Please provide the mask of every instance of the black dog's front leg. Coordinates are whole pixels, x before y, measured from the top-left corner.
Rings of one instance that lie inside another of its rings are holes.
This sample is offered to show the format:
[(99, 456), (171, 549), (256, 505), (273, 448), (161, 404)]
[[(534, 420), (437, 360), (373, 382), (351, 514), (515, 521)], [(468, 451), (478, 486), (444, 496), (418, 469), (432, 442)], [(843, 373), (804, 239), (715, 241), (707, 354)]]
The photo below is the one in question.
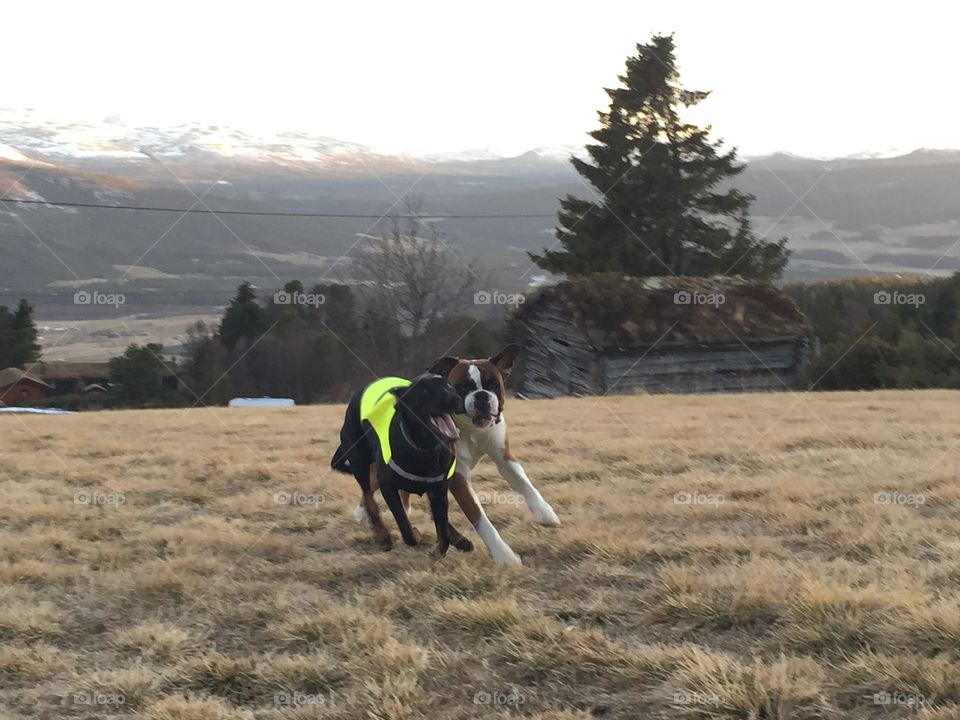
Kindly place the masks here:
[(405, 543), (410, 546), (415, 546), (420, 544), (422, 538), (419, 533), (411, 526), (398, 490), (392, 483), (384, 483), (382, 480), (380, 490), (385, 502), (391, 511), (396, 521), (402, 537)]
[(449, 548), (450, 540), (448, 516), (448, 484), (444, 481), (439, 488), (428, 492), (430, 506), (437, 534), (437, 541), (434, 551), (434, 557), (439, 559), (445, 556)]

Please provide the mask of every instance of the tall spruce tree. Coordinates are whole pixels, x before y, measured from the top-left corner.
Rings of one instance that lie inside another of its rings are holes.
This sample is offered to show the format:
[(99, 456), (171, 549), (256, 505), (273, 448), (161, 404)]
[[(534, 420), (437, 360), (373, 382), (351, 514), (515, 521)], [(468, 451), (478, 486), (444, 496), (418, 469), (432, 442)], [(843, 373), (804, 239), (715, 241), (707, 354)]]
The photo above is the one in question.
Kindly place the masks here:
[(13, 364), (22, 367), (39, 360), (41, 348), (37, 342), (38, 334), (33, 319), (33, 308), (26, 299), (20, 299), (16, 312), (12, 315), (11, 332), (13, 355)]
[(231, 301), (224, 314), (219, 331), (220, 340), (228, 348), (232, 350), (243, 337), (249, 341), (264, 331), (264, 316), (263, 309), (256, 303), (256, 295), (250, 283), (244, 281), (238, 288), (237, 293)]
[(33, 319), (33, 308), (26, 299), (21, 299), (15, 312), (11, 314), (6, 306), (0, 306), (0, 370), (12, 366), (23, 368), (39, 360), (41, 349), (37, 342), (38, 334)]
[(0, 305), (0, 370), (16, 365), (15, 360), (13, 334), (12, 330), (13, 318), (7, 306)]
[(680, 120), (680, 108), (695, 106), (710, 93), (681, 89), (675, 62), (673, 36), (654, 36), (648, 44), (637, 44), (637, 55), (627, 59), (621, 87), (606, 90), (611, 102), (608, 112), (600, 112), (601, 128), (590, 133), (596, 144), (587, 145), (590, 161), (572, 158), (573, 167), (601, 194), (597, 202), (568, 195), (561, 203), (557, 238), (563, 249), (547, 249), (540, 255), (530, 253), (531, 259), (544, 270), (572, 275), (616, 271), (636, 276), (736, 274), (765, 280), (780, 276), (787, 262), (786, 238), (771, 242), (752, 234), (748, 213), (753, 197), (729, 186), (730, 180), (743, 170), (733, 150), (720, 152), (722, 142), (708, 139), (709, 127), (701, 128)]

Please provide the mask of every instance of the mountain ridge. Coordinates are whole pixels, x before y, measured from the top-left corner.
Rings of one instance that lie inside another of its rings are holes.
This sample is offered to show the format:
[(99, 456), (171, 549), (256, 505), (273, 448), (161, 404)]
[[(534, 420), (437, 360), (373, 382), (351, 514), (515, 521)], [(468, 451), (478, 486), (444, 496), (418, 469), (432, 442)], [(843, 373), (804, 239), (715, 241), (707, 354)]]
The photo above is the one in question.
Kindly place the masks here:
[[(299, 130), (255, 134), (249, 131), (218, 124), (184, 123), (166, 127), (125, 124), (120, 116), (112, 116), (100, 121), (54, 119), (31, 111), (0, 109), (0, 160), (10, 159), (4, 149), (38, 161), (58, 160), (75, 162), (112, 160), (148, 161), (151, 157), (178, 158), (193, 153), (201, 156), (205, 153), (230, 158), (297, 164), (331, 164), (343, 171), (350, 160), (375, 164), (386, 163), (388, 171), (406, 165), (415, 168), (428, 164), (447, 166), (452, 170), (466, 163), (511, 163), (514, 167), (522, 162), (564, 163), (573, 155), (585, 155), (585, 148), (576, 145), (540, 146), (515, 155), (496, 153), (490, 147), (444, 153), (396, 154), (378, 152), (363, 144)], [(782, 150), (769, 153), (742, 156), (743, 162), (786, 163), (851, 163), (881, 161), (901, 164), (960, 163), (960, 150), (918, 148), (904, 153), (863, 153), (834, 157), (811, 157)]]
[[(44, 302), (70, 302), (63, 288), (122, 283), (131, 298), (201, 307), (211, 297), (221, 298), (243, 278), (268, 288), (294, 276), (306, 282), (352, 280), (351, 255), (363, 247), (364, 237), (390, 232), (390, 215), (405, 211), (405, 200), (422, 201), (422, 212), (462, 257), (476, 259), (491, 270), (493, 286), (509, 292), (527, 287), (532, 269), (527, 253), (555, 244), (552, 217), (566, 195), (597, 198), (563, 155), (572, 148), (538, 148), (509, 158), (487, 151), (434, 159), (376, 153), (366, 146), (295, 130), (262, 138), (220, 126), (183, 125), (171, 132), (153, 127), (132, 131), (115, 119), (97, 125), (105, 134), (83, 141), (84, 125), (41, 122), (0, 112), (0, 197), (50, 203), (37, 205), (0, 204), (0, 305), (22, 295)], [(758, 235), (787, 238), (793, 253), (786, 278), (808, 280), (868, 273), (952, 272), (960, 267), (960, 151), (920, 148), (905, 154), (878, 158), (809, 158), (783, 153), (743, 158), (745, 169), (734, 182), (756, 198), (750, 214)], [(358, 218), (247, 217), (61, 207), (64, 202), (102, 205), (384, 216), (380, 221)], [(139, 272), (117, 270), (135, 265)]]

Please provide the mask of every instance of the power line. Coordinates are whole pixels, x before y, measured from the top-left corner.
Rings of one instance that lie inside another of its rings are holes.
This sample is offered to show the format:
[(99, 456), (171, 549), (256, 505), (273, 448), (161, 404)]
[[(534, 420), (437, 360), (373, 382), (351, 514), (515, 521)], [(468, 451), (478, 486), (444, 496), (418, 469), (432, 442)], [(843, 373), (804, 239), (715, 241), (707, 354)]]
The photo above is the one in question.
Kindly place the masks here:
[(539, 213), (438, 215), (425, 214), (421, 215), (406, 214), (394, 215), (351, 213), (262, 211), (246, 210), (212, 210), (205, 208), (178, 208), (154, 206), (112, 205), (91, 203), (71, 202), (50, 202), (43, 200), (34, 200), (7, 198), (0, 198), (0, 203), (54, 207), (174, 213), (189, 214), (284, 217), (351, 219), (385, 219), (389, 218), (412, 219), (537, 219), (556, 218), (556, 213), (543, 214)]

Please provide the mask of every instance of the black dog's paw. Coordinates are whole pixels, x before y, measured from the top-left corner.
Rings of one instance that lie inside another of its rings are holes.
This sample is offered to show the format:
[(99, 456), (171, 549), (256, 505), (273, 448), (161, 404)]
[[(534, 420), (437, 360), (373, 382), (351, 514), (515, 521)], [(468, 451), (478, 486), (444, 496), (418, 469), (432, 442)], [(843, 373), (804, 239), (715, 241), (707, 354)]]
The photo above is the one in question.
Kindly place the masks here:
[(423, 540), (423, 536), (417, 528), (411, 528), (411, 536), (408, 538), (404, 538), (405, 543), (410, 546), (418, 546), (422, 544)]
[(434, 546), (431, 552), (431, 558), (435, 561), (441, 561), (446, 556), (449, 545), (445, 546), (437, 542)]
[(461, 537), (456, 540), (452, 541), (453, 547), (462, 552), (469, 552), (473, 551), (474, 547), (473, 543), (465, 537)]

